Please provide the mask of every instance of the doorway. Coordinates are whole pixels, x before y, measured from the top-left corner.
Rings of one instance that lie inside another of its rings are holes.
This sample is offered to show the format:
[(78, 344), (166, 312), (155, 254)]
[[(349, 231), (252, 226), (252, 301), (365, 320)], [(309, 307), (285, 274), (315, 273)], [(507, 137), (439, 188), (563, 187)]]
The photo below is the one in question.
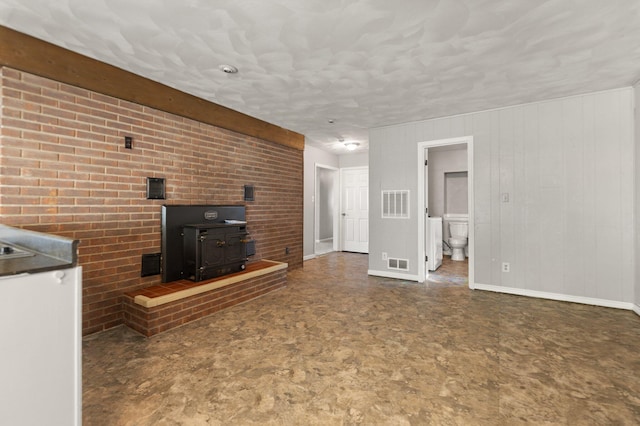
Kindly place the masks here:
[(429, 150), (443, 150), (450, 149), (457, 145), (466, 147), (467, 184), (468, 226), (468, 282), (469, 288), (474, 289), (474, 223), (473, 188), (473, 136), (457, 138), (443, 139), (418, 143), (418, 203), (418, 217), (422, 219), (418, 221), (418, 247), (419, 259), (425, 259), (418, 266), (418, 275), (421, 282), (429, 278), (429, 267), (427, 258), (429, 253), (431, 244), (429, 227), (431, 208), (429, 204), (429, 187), (428, 183), (429, 177), (428, 167), (432, 165), (428, 162)]
[(338, 169), (333, 167), (317, 164), (315, 166), (315, 194), (314, 198), (315, 202), (314, 233), (314, 255), (320, 255), (338, 250), (338, 234), (339, 226), (338, 222), (339, 218), (338, 211), (339, 200), (338, 181)]

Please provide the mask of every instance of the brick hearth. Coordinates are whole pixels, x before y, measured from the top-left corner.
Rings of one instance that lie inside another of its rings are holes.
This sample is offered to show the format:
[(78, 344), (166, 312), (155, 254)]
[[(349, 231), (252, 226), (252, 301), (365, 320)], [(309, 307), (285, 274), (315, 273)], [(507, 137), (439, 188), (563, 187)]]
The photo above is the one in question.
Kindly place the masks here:
[(201, 282), (182, 280), (170, 283), (157, 285), (125, 293), (122, 300), (125, 324), (131, 328), (146, 336), (151, 336), (201, 318), (221, 310), (250, 300), (285, 286), (286, 282), (287, 264), (263, 260), (248, 265), (245, 271)]

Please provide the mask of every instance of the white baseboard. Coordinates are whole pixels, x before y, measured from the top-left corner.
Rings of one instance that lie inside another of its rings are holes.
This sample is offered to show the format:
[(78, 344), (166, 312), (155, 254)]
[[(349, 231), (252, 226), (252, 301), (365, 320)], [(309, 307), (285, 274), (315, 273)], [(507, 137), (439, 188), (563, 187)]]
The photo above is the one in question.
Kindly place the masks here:
[(474, 283), (472, 288), (476, 290), (482, 290), (508, 294), (561, 301), (591, 305), (612, 308), (633, 310), (640, 315), (640, 307), (631, 303), (595, 298), (569, 295), (516, 288)]
[(308, 255), (303, 257), (303, 261), (305, 261), (310, 260), (315, 258), (317, 256), (314, 254), (310, 254), (312, 255)]
[(633, 310), (636, 314), (640, 316), (640, 305), (636, 304), (634, 304), (632, 310), (633, 308)]
[(413, 281), (419, 282), (419, 279), (417, 275), (409, 274), (405, 274), (396, 272), (386, 271), (368, 270), (368, 275), (376, 276), (380, 277), (397, 279)]

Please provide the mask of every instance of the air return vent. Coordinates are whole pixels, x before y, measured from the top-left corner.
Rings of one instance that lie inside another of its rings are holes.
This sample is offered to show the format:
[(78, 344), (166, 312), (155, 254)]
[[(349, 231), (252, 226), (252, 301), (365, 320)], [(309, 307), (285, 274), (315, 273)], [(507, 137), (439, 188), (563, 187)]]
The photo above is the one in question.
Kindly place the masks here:
[(161, 253), (154, 253), (150, 254), (142, 254), (141, 267), (141, 277), (150, 276), (160, 274), (161, 270)]
[(409, 261), (406, 259), (388, 258), (388, 269), (401, 270), (405, 270), (405, 271), (409, 269)]
[(382, 218), (393, 218), (408, 219), (410, 206), (409, 201), (409, 190), (382, 190)]

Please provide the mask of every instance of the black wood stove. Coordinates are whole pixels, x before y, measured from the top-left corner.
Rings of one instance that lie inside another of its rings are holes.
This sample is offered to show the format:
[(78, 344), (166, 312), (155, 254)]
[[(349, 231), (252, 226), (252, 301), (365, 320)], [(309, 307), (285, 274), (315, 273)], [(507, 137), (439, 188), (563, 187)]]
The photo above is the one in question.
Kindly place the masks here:
[(183, 241), (184, 247), (184, 270), (187, 278), (196, 281), (204, 280), (244, 270), (247, 257), (246, 245), (249, 240), (245, 224), (224, 223), (222, 224), (190, 224), (185, 226), (183, 231), (184, 237)]
[(244, 270), (248, 258), (256, 253), (255, 242), (250, 239), (247, 229), (245, 206), (215, 205), (165, 205), (162, 209), (162, 249), (161, 260), (162, 282), (169, 282), (182, 279), (200, 281)]

